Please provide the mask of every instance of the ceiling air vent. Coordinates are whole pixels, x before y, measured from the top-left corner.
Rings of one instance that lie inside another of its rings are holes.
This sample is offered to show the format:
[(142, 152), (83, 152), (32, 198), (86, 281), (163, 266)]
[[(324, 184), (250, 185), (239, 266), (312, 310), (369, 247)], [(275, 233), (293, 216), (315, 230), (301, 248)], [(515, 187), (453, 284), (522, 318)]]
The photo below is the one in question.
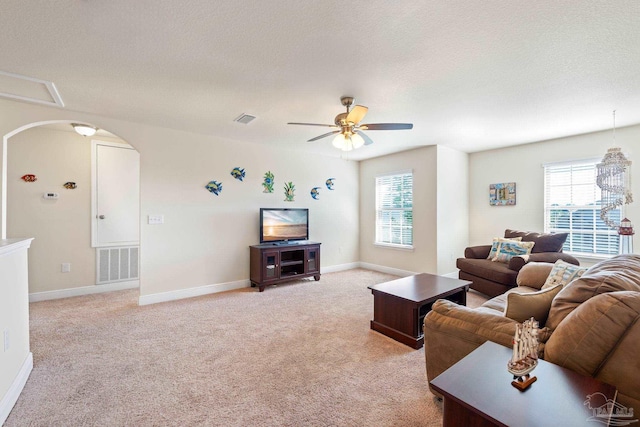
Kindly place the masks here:
[(245, 114), (244, 113), (242, 114), (233, 120), (236, 122), (244, 124), (248, 124), (256, 118), (256, 117), (251, 115)]

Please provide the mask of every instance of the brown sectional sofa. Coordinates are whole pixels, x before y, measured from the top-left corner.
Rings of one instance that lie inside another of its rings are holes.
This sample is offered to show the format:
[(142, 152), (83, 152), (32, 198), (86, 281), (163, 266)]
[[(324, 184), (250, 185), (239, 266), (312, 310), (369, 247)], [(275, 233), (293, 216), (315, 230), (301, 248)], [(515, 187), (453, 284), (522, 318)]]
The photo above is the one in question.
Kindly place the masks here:
[(559, 259), (579, 266), (579, 261), (574, 257), (562, 252), (562, 247), (567, 237), (567, 233), (545, 234), (506, 229), (504, 237), (508, 238), (521, 237), (524, 242), (530, 241), (535, 242), (530, 255), (512, 257), (509, 263), (495, 262), (487, 259), (492, 245), (471, 246), (465, 249), (465, 257), (457, 259), (456, 265), (459, 270), (459, 279), (473, 281), (471, 288), (492, 297), (499, 295), (516, 286), (516, 278), (520, 269), (528, 262), (546, 262), (553, 263)]
[[(547, 321), (540, 333), (540, 356), (545, 360), (616, 386), (618, 390), (618, 402), (634, 410), (634, 414), (640, 414), (640, 255), (620, 255), (591, 266), (582, 276), (566, 285), (552, 300)], [(483, 343), (488, 340), (511, 348), (517, 322), (503, 315), (507, 296), (501, 295), (486, 302), (483, 306), (473, 309), (444, 300), (437, 300), (424, 320), (425, 354), (427, 375), (429, 382)], [(537, 291), (541, 284), (529, 287), (521, 286), (510, 291), (524, 293)]]

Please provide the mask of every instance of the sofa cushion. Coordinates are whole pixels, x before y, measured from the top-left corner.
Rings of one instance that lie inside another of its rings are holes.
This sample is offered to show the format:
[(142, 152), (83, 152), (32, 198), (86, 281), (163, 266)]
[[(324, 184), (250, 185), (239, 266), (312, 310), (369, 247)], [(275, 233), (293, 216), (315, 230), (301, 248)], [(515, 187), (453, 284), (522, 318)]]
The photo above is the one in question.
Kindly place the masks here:
[(538, 291), (539, 289), (529, 287), (525, 286), (518, 286), (518, 287), (510, 289), (504, 293), (490, 299), (481, 305), (482, 309), (483, 308), (494, 310), (498, 312), (503, 315), (505, 310), (507, 298), (508, 295), (513, 292), (528, 293), (532, 293)]
[(541, 289), (555, 264), (550, 263), (536, 262), (529, 262), (521, 268), (516, 279), (516, 284), (519, 286), (525, 286), (533, 288), (537, 290)]
[(530, 241), (536, 243), (531, 253), (554, 252), (562, 252), (562, 247), (568, 237), (568, 233), (558, 233), (552, 234), (528, 232), (506, 229), (504, 237), (507, 238), (522, 237), (522, 241), (525, 242)]
[(547, 319), (552, 300), (562, 288), (561, 284), (531, 293), (512, 292), (508, 293), (506, 297), (505, 316), (522, 323), (532, 317), (539, 323), (540, 327), (543, 327)]
[(498, 252), (494, 258), (492, 258), (492, 261), (508, 263), (511, 258), (515, 256), (519, 256), (528, 255), (531, 251), (535, 244), (534, 242), (523, 242), (511, 241), (507, 240), (502, 242), (501, 242), (499, 247)]
[(582, 303), (599, 294), (618, 291), (640, 291), (640, 255), (627, 254), (618, 256), (602, 261), (588, 269), (580, 278), (574, 280), (563, 288), (561, 292), (554, 298), (546, 325), (552, 329), (557, 328), (564, 318)]
[(492, 259), (499, 253), (500, 249), (501, 243), (505, 241), (521, 241), (522, 239), (521, 237), (517, 237), (512, 239), (497, 237), (493, 239), (493, 240), (487, 259)]
[(637, 354), (640, 347), (640, 293), (631, 291), (619, 291), (598, 295), (582, 304), (567, 316), (566, 321), (559, 325), (548, 340), (544, 348), (544, 359), (548, 361), (567, 368), (586, 376), (592, 376), (600, 380), (614, 385), (625, 398), (622, 402), (640, 401), (640, 387), (638, 387), (638, 372), (640, 372), (640, 359)]
[(494, 262), (488, 259), (480, 259), (458, 258), (456, 264), (457, 268), (464, 272), (498, 283), (508, 286), (514, 286), (517, 275), (517, 272), (509, 269), (507, 264)]
[(545, 281), (541, 289), (552, 287), (559, 284), (562, 285), (566, 285), (573, 280), (582, 276), (587, 269), (587, 268), (568, 263), (561, 260), (557, 260)]

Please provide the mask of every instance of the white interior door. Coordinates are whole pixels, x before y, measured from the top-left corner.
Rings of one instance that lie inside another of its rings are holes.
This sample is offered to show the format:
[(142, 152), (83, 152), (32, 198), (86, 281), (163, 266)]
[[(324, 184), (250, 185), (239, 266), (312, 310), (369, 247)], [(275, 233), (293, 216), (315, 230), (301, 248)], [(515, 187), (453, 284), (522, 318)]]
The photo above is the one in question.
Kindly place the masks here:
[(129, 145), (108, 143), (93, 140), (92, 145), (94, 187), (92, 209), (92, 247), (139, 245), (139, 153)]

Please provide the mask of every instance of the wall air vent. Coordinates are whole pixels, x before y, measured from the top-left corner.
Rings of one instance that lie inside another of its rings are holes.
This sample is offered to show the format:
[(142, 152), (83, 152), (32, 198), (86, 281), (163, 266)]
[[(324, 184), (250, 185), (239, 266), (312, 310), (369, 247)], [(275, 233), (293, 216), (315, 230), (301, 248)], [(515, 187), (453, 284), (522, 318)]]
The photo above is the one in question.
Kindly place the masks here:
[(0, 71), (0, 97), (16, 100), (58, 107), (64, 107), (64, 103), (62, 100), (54, 83), (49, 81), (24, 76), (8, 72)]
[(254, 120), (256, 117), (254, 116), (243, 113), (244, 114), (242, 114), (233, 120), (236, 122), (244, 124), (247, 124)]

